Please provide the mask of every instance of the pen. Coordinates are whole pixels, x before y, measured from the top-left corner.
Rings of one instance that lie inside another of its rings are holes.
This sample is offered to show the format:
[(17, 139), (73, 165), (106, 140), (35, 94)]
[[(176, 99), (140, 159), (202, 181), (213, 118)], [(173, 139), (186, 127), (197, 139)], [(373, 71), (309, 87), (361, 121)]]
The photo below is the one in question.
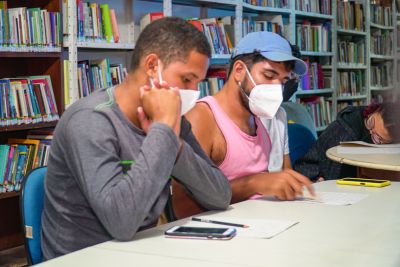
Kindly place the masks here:
[(250, 227), (247, 225), (234, 223), (218, 221), (206, 219), (196, 217), (192, 217), (192, 219), (193, 221), (209, 223), (219, 224), (224, 225), (237, 227), (248, 228)]

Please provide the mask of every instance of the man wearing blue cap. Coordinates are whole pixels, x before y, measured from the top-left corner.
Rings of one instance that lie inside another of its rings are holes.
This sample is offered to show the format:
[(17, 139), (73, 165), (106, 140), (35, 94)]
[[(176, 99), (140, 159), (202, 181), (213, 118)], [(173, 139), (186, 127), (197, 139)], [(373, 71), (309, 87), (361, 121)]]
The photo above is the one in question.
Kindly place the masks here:
[(193, 131), (205, 152), (220, 168), (230, 181), (233, 193), (232, 203), (261, 196), (274, 196), (282, 200), (292, 200), (302, 194), (302, 187), (306, 186), (311, 194), (314, 194), (313, 188), (309, 179), (293, 170), (289, 169), (274, 173), (268, 173), (269, 156), (271, 151), (271, 142), (267, 131), (261, 122), (260, 118), (273, 118), (282, 102), (282, 85), (296, 75), (306, 74), (307, 66), (301, 59), (294, 57), (289, 42), (277, 34), (269, 32), (256, 32), (249, 34), (240, 40), (232, 56), (227, 82), (217, 94), (201, 99), (192, 111), (187, 114), (187, 119), (191, 122)]

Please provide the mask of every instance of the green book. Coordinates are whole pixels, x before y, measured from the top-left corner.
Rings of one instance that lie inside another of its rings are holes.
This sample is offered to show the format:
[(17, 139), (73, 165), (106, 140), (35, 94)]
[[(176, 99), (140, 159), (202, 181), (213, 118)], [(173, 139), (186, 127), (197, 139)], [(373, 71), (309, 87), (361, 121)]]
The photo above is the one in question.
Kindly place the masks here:
[(113, 37), (111, 21), (110, 17), (109, 8), (108, 4), (101, 4), (100, 7), (102, 15), (103, 33), (106, 38), (107, 42), (114, 42)]
[(28, 10), (30, 14), (31, 23), (32, 25), (32, 29), (33, 43), (35, 46), (41, 43), (42, 43), (40, 29), (40, 8), (29, 8)]

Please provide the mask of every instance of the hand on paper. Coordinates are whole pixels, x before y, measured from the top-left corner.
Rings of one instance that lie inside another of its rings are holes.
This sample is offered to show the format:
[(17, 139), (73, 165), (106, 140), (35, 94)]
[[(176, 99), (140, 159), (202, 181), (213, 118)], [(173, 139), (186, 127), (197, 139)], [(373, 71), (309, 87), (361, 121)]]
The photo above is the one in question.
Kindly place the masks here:
[(293, 200), (297, 197), (303, 195), (303, 186), (305, 186), (311, 195), (315, 196), (314, 189), (310, 180), (306, 177), (290, 169), (284, 169), (283, 171), (275, 173), (270, 173), (266, 174), (265, 178), (259, 179), (259, 183), (258, 188), (259, 188), (258, 193), (265, 195), (272, 195), (281, 200)]

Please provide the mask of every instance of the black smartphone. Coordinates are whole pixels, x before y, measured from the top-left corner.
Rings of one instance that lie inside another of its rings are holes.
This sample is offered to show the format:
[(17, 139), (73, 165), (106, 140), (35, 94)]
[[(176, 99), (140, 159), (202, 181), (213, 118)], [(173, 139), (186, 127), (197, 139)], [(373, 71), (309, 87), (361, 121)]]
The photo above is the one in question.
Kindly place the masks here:
[(178, 226), (174, 226), (166, 231), (165, 232), (166, 237), (186, 238), (199, 239), (209, 239), (224, 240), (228, 240), (234, 237), (236, 233), (236, 229), (232, 227), (221, 228), (199, 227)]

